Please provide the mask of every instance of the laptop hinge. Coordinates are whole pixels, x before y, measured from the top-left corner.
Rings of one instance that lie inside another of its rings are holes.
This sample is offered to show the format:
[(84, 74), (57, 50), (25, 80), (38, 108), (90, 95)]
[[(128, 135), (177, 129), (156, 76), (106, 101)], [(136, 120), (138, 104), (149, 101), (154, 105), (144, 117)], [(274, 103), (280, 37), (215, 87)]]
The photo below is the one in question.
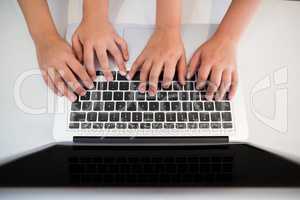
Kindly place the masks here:
[(199, 137), (107, 137), (87, 136), (74, 136), (73, 138), (73, 142), (76, 143), (102, 144), (113, 145), (191, 145), (208, 144), (212, 144), (226, 143), (230, 142), (228, 136), (221, 136)]

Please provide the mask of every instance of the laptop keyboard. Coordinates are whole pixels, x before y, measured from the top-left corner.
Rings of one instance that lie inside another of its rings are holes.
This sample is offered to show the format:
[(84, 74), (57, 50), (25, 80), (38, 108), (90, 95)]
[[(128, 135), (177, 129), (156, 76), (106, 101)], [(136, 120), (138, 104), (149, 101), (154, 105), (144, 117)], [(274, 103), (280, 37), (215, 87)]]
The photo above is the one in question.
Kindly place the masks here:
[(139, 80), (139, 72), (129, 81), (118, 73), (113, 71), (114, 81), (108, 82), (104, 80), (102, 72), (97, 72), (97, 81), (94, 83), (95, 87), (87, 92), (85, 96), (80, 97), (77, 101), (72, 103), (69, 118), (69, 129), (95, 130), (102, 129), (232, 129), (233, 127), (231, 108), (231, 104), (229, 100), (215, 101), (207, 101), (205, 97), (205, 90), (195, 90), (196, 76), (189, 80), (185, 86), (181, 86), (175, 78), (170, 87), (166, 89), (161, 87), (162, 76), (158, 85), (158, 91), (155, 96), (151, 96), (147, 93), (140, 93), (138, 90)]

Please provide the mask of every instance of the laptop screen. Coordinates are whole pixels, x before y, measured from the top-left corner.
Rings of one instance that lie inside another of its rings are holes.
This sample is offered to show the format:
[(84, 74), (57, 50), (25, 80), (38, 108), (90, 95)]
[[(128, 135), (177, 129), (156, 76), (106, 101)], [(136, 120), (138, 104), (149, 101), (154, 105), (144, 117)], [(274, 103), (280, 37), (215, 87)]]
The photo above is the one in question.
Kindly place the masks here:
[(0, 167), (0, 186), (34, 186), (41, 187), (62, 186), (66, 187), (105, 186), (223, 186), (235, 186), (239, 187), (248, 186), (276, 186), (280, 187), (289, 186), (300, 186), (300, 167), (296, 164), (275, 155), (245, 144), (229, 144), (227, 145), (210, 145), (178, 147), (143, 147), (133, 146), (127, 147), (56, 145), (24, 157)]

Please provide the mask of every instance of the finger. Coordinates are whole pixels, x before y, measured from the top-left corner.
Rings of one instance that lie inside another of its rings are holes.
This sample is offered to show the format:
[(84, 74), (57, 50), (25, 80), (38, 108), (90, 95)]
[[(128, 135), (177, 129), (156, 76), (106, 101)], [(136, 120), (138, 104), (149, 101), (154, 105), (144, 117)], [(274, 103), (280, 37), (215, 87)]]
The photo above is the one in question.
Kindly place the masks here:
[(122, 76), (126, 76), (126, 70), (127, 72), (123, 58), (119, 49), (115, 44), (114, 44), (110, 46), (109, 51), (114, 59), (119, 69), (119, 71)]
[(143, 54), (140, 54), (137, 59), (136, 59), (131, 67), (131, 68), (128, 74), (127, 75), (127, 79), (130, 80), (133, 78), (136, 73), (140, 68), (141, 66), (144, 62)]
[(63, 96), (58, 90), (49, 76), (48, 73), (42, 73), (42, 76), (45, 82), (48, 86), (55, 94), (59, 96)]
[(110, 69), (109, 64), (108, 56), (106, 50), (99, 47), (96, 47), (96, 53), (100, 64), (100, 68), (102, 69), (104, 76), (108, 81), (112, 81), (113, 79), (113, 77)]
[(222, 72), (222, 70), (214, 68), (211, 72), (210, 79), (208, 83), (207, 93), (206, 96), (207, 100), (212, 100), (215, 92), (217, 91), (221, 82)]
[(222, 74), (222, 78), (220, 86), (218, 91), (216, 95), (216, 100), (222, 100), (227, 91), (229, 91), (231, 83), (231, 73), (232, 75), (231, 71), (227, 70), (224, 70)]
[(196, 88), (199, 89), (203, 89), (207, 83), (208, 82), (207, 80), (210, 73), (211, 67), (212, 66), (207, 63), (203, 62), (204, 63), (200, 65), (198, 72), (198, 79), (196, 84)]
[(238, 81), (238, 75), (237, 71), (234, 71), (232, 74), (231, 88), (230, 89), (228, 97), (230, 101), (233, 97), (234, 97), (237, 91)]
[(96, 78), (96, 73), (94, 61), (94, 51), (92, 45), (88, 44), (85, 44), (84, 47), (84, 64), (86, 67), (87, 71), (89, 75), (92, 79), (93, 80), (97, 79)]
[(115, 41), (121, 49), (121, 50), (123, 57), (127, 62), (129, 58), (129, 56), (128, 46), (124, 39), (120, 37), (116, 37), (115, 40)]
[(50, 70), (49, 69), (48, 73), (51, 79), (60, 93), (67, 97), (71, 102), (73, 102), (77, 100), (77, 96), (67, 87), (65, 83), (62, 79), (58, 72), (54, 69)]
[(74, 58), (73, 59), (72, 57), (68, 59), (67, 62), (68, 65), (72, 70), (80, 79), (82, 81), (86, 88), (92, 89), (94, 87), (93, 82), (89, 76), (87, 72), (83, 66)]
[(72, 40), (72, 45), (73, 51), (74, 51), (77, 58), (81, 63), (83, 60), (83, 53), (82, 46), (79, 39), (77, 35), (75, 35), (77, 34), (73, 35)]
[(185, 55), (182, 55), (180, 58), (178, 63), (177, 64), (178, 79), (180, 84), (183, 85), (185, 85), (185, 79), (187, 71), (186, 66), (186, 59)]
[(66, 65), (61, 68), (63, 69), (58, 70), (58, 72), (63, 79), (67, 85), (68, 86), (72, 89), (72, 91), (76, 92), (78, 95), (83, 96), (86, 94), (86, 91), (81, 85), (73, 74), (71, 70), (69, 69), (67, 65)]
[(176, 65), (178, 61), (176, 60), (171, 60), (167, 61), (164, 65), (163, 76), (163, 80), (162, 87), (165, 88), (169, 88), (171, 84), (175, 74), (176, 69)]
[(155, 62), (157, 63), (153, 63), (149, 76), (149, 93), (151, 96), (155, 95), (157, 91), (157, 87), (159, 79), (159, 77), (162, 71), (163, 67), (163, 62)]
[(142, 66), (141, 65), (140, 72), (140, 81), (141, 81), (138, 88), (141, 93), (145, 93), (146, 92), (146, 88), (149, 75), (152, 63), (150, 60), (146, 60)]
[(193, 55), (189, 63), (189, 65), (187, 74), (186, 78), (187, 76), (187, 79), (190, 79), (195, 73), (200, 64), (200, 49), (198, 49)]

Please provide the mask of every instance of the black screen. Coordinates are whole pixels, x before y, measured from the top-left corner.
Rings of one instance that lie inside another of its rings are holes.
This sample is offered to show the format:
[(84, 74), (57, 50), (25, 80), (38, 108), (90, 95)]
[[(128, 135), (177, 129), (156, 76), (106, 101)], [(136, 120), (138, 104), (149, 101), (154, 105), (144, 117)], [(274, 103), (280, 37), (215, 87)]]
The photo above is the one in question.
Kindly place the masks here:
[(268, 152), (243, 144), (231, 144), (229, 145), (217, 145), (174, 147), (122, 147), (88, 146), (55, 145), (46, 149), (24, 157), (0, 167), (0, 186), (43, 187), (57, 187), (61, 186), (68, 187), (103, 186), (226, 186), (236, 186), (240, 187), (247, 186), (278, 186), (283, 187), (293, 186), (300, 187), (300, 167), (296, 164)]

